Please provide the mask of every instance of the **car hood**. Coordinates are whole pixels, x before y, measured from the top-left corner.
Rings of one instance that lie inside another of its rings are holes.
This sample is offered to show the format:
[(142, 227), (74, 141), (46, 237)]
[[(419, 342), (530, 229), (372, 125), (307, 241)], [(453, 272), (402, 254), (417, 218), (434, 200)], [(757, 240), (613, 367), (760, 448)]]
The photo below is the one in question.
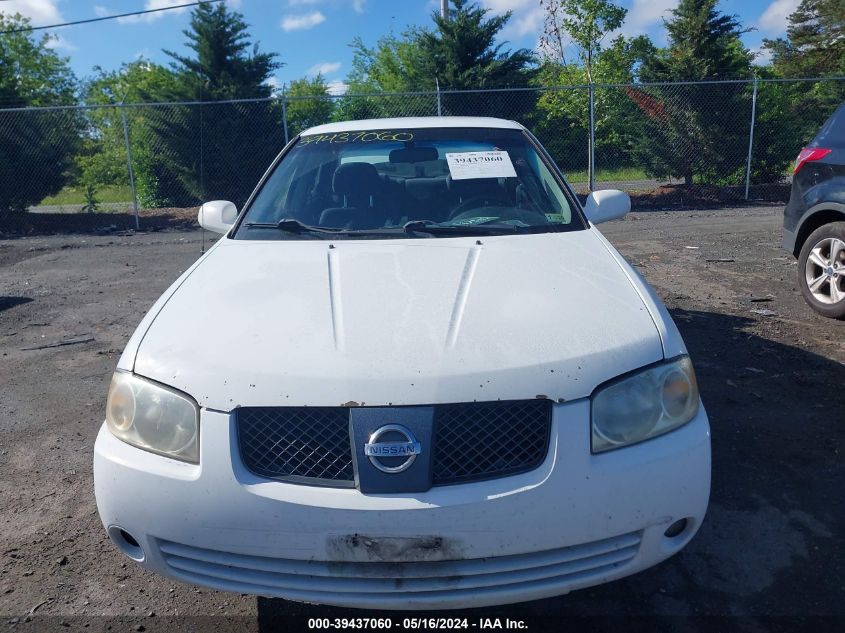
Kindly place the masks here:
[(547, 397), (558, 401), (587, 397), (597, 385), (615, 376), (664, 358), (661, 340), (651, 314), (620, 265), (592, 229), (562, 233), (476, 238), (322, 241), (254, 241), (223, 239), (167, 299), (140, 340), (134, 365), (134, 372), (189, 393), (203, 406), (225, 411), (241, 406), (274, 406), (401, 405)]

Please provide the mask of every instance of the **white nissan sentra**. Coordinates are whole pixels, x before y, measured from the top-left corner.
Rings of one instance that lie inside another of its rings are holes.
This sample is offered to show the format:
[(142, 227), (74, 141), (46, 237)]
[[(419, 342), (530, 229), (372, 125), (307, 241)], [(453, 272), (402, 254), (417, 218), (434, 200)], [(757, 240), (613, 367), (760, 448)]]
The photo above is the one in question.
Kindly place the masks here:
[(518, 123), (498, 119), (446, 117), (372, 120), (323, 125), (302, 133), (282, 151), (239, 214), (232, 202), (208, 202), (198, 212), (201, 226), (224, 235), (151, 308), (130, 340), (113, 377), (94, 459), (96, 498), (102, 521), (116, 548), (148, 569), (182, 581), (224, 590), (351, 607), (404, 609), (484, 606), (549, 597), (620, 578), (654, 565), (682, 549), (699, 529), (707, 508), (710, 484), (710, 429), (684, 343), (660, 299), (593, 225), (625, 215), (631, 203), (621, 191), (595, 191), (582, 206), (538, 141)]

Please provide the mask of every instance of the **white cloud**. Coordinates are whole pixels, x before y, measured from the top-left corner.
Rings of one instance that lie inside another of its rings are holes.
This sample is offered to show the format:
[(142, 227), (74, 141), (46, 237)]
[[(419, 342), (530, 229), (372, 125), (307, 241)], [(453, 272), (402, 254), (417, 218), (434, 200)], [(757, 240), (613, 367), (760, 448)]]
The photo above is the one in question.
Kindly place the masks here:
[(606, 44), (620, 35), (630, 38), (641, 35), (648, 35), (660, 46), (668, 44), (668, 35), (663, 23), (671, 17), (671, 11), (676, 8), (680, 0), (634, 0), (629, 8), (625, 20), (620, 28), (606, 35), (602, 43)]
[(772, 52), (770, 49), (759, 46), (757, 47), (752, 47), (750, 50), (755, 56), (753, 63), (758, 66), (764, 66), (770, 64), (772, 57)]
[[(183, 14), (191, 10), (193, 7), (179, 7), (153, 13), (117, 18), (117, 22), (122, 23), (151, 23), (167, 16)], [(145, 0), (142, 10), (166, 9), (169, 7), (175, 7), (186, 4), (186, 0)], [(95, 14), (100, 17), (128, 11), (122, 7), (111, 11), (100, 5), (96, 5), (94, 9)], [(239, 9), (243, 0), (224, 0), (226, 5), (232, 9)]]
[[(544, 11), (537, 0), (481, 0), (481, 5), (485, 8), (490, 10), (492, 14), (500, 15), (512, 10), (513, 16), (501, 34), (502, 39), (518, 38), (535, 33), (538, 39), (542, 31)], [(436, 7), (439, 12), (439, 2)]]
[(530, 34), (536, 34), (537, 36), (541, 35), (544, 18), (544, 12), (541, 6), (531, 7), (529, 11), (514, 16), (503, 33), (503, 37), (521, 37)]
[(64, 21), (58, 8), (56, 0), (8, 0), (5, 2), (0, 3), (0, 12), (9, 15), (20, 14), (31, 19), (34, 25), (54, 24)]
[(339, 70), (342, 65), (342, 62), (322, 62), (315, 65), (308, 69), (307, 74), (313, 76), (315, 76), (319, 74), (325, 76), (333, 73)]
[[(150, 23), (162, 18), (166, 15), (173, 15), (185, 13), (190, 9), (187, 7), (183, 7), (173, 9), (140, 15), (118, 18), (116, 22), (123, 23), (134, 23), (143, 22)], [(145, 0), (143, 10), (151, 10), (177, 6), (181, 4), (185, 4), (185, 0)]]
[(273, 92), (279, 91), (283, 86), (282, 82), (275, 76), (270, 76), (264, 83), (271, 88)]
[(300, 15), (287, 15), (282, 19), (281, 28), (285, 31), (303, 30), (312, 28), (320, 24), (326, 20), (325, 15), (319, 11), (315, 11), (311, 13)]
[(670, 17), (670, 11), (678, 5), (678, 0), (634, 0), (628, 11), (625, 21), (621, 29), (622, 34), (629, 36), (645, 34), (654, 26), (662, 24), (663, 19)]
[(329, 94), (334, 95), (341, 95), (345, 94), (348, 90), (349, 86), (340, 80), (335, 80), (328, 82), (327, 87)]
[[(301, 7), (312, 6), (330, 3), (333, 7), (337, 7), (339, 0), (329, 1), (331, 0), (287, 0), (287, 7)], [(344, 0), (344, 2), (348, 2), (356, 13), (360, 14), (364, 13), (367, 0)]]
[(69, 51), (73, 51), (79, 49), (76, 45), (57, 34), (52, 33), (48, 35), (51, 37), (46, 43), (47, 47), (55, 50), (59, 49)]
[(490, 9), (493, 13), (500, 14), (504, 13), (509, 10), (516, 11), (529, 5), (533, 5), (537, 4), (536, 0), (482, 0), (481, 3), (483, 7)]
[(794, 12), (799, 4), (799, 0), (773, 0), (760, 17), (758, 21), (758, 28), (762, 31), (770, 35), (778, 35), (784, 33), (786, 29), (788, 16)]
[[(479, 0), (482, 6), (499, 15), (509, 11), (513, 11), (513, 17), (503, 33), (504, 38), (515, 38), (533, 34), (539, 39), (543, 30), (544, 11), (537, 0)], [(607, 35), (604, 41), (608, 41), (620, 33), (629, 36), (651, 33), (655, 27), (662, 27), (662, 19), (669, 17), (669, 12), (678, 5), (679, 0), (632, 0), (623, 26), (618, 31)], [(774, 0), (777, 2), (786, 0)]]
[[(167, 10), (144, 14), (117, 18), (117, 22), (122, 24), (145, 23), (151, 23), (170, 15), (184, 14), (192, 9), (192, 7), (180, 7), (179, 6), (187, 3), (187, 0), (145, 0), (143, 7), (141, 9), (146, 11), (160, 9), (168, 9)], [(124, 7), (118, 7), (114, 9), (110, 9), (102, 5), (95, 5), (93, 8), (94, 14), (98, 17), (104, 17), (132, 11)], [(236, 9), (240, 8), (242, 4), (242, 0), (224, 0), (225, 4), (232, 9)], [(169, 7), (179, 7), (180, 8), (167, 8)]]

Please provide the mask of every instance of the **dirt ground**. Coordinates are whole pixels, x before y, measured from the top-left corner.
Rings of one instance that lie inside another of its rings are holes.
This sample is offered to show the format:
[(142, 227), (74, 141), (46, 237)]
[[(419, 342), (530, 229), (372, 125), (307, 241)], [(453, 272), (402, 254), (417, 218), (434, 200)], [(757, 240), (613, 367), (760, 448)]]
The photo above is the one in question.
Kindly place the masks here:
[[(682, 553), (655, 568), (617, 582), (557, 598), (478, 612), (483, 617), (537, 618), (533, 631), (542, 628), (542, 616), (625, 616), (628, 625), (643, 617), (657, 628), (697, 630), (706, 625), (679, 616), (737, 616), (722, 630), (795, 630), (804, 624), (818, 631), (841, 629), (845, 619), (845, 552), (841, 539), (845, 525), (843, 439), (845, 432), (845, 323), (819, 318), (804, 304), (797, 287), (795, 260), (780, 250), (780, 206), (709, 211), (637, 212), (603, 230), (664, 298), (689, 346), (712, 425), (713, 483), (710, 510), (700, 533)], [(95, 510), (91, 468), (94, 439), (102, 420), (107, 385), (122, 348), (151, 302), (200, 254), (202, 232), (189, 229), (117, 235), (78, 234), (0, 240), (0, 599), (0, 627), (4, 630), (267, 630), (301, 628), (308, 617), (335, 617), (341, 610), (217, 592), (176, 583), (141, 570), (110, 545)], [(48, 347), (69, 338), (74, 344)]]

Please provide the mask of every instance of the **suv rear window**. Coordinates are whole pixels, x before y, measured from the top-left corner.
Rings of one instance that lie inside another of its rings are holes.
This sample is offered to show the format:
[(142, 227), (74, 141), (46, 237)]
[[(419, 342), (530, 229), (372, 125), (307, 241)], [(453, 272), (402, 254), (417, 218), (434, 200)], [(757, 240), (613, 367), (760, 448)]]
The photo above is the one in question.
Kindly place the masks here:
[(809, 146), (814, 147), (845, 146), (845, 104), (841, 104), (831, 117), (827, 120)]

